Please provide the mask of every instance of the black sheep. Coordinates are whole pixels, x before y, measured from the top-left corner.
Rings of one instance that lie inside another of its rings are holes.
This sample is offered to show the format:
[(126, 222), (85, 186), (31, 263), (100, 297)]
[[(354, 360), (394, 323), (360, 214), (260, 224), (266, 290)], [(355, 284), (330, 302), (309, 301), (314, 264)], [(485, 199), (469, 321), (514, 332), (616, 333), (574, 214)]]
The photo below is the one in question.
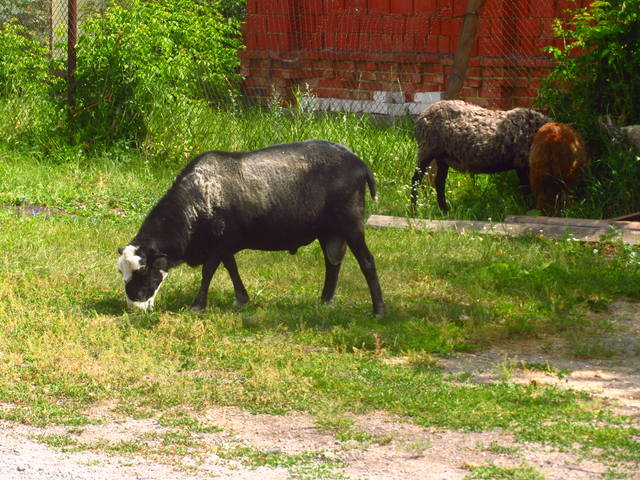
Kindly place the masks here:
[(356, 258), (369, 286), (375, 316), (383, 316), (385, 309), (373, 258), (365, 242), (364, 231), (364, 191), (367, 184), (371, 194), (375, 198), (375, 186), (372, 172), (364, 162), (344, 146), (326, 141), (311, 140), (278, 145), (251, 152), (207, 152), (197, 157), (178, 175), (171, 188), (150, 212), (130, 244), (120, 250), (118, 266), (123, 276), (128, 304), (145, 309), (153, 307), (155, 296), (168, 271), (184, 262), (191, 266), (203, 265), (200, 289), (192, 304), (193, 310), (202, 310), (206, 307), (209, 284), (221, 261), (232, 277), (237, 305), (248, 302), (248, 295), (238, 273), (234, 253), (244, 249), (271, 250), (288, 250), (293, 254), (300, 247), (318, 239), (324, 253), (326, 271), (321, 300), (330, 303), (334, 294), (341, 262), (348, 245)]

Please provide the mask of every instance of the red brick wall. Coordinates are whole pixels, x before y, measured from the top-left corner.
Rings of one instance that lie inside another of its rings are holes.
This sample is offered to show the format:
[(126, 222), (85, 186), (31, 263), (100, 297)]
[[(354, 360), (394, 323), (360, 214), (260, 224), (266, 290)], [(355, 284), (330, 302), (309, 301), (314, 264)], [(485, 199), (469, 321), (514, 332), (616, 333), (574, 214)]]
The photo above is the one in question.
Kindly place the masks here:
[[(282, 98), (291, 99), (291, 91), (297, 87), (308, 88), (318, 97), (371, 100), (373, 90), (404, 91), (409, 102), (416, 91), (445, 91), (447, 78), (466, 9), (467, 0), (247, 0), (248, 14), (244, 32), (247, 49), (241, 53), (245, 93), (259, 99), (271, 98), (275, 89)], [(553, 63), (540, 49), (553, 43), (551, 26), (554, 18), (561, 16), (566, 9), (585, 4), (586, 0), (487, 0), (479, 22), (478, 33), (462, 94), (463, 98), (479, 104), (504, 108), (531, 105), (543, 77), (547, 75)]]

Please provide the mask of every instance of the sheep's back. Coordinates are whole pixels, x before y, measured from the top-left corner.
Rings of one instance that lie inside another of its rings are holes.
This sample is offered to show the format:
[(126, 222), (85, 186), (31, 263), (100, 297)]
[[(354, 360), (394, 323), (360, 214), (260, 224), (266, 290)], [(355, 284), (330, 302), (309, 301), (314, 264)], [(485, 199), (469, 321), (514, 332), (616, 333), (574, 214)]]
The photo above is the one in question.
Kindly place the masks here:
[(446, 157), (446, 162), (452, 167), (459, 171), (475, 173), (492, 173), (527, 166), (531, 141), (538, 128), (549, 119), (535, 111), (521, 108), (507, 111), (490, 110), (458, 100), (438, 102), (426, 109), (417, 120), (415, 134), (420, 147), (424, 151), (429, 151), (433, 157)]

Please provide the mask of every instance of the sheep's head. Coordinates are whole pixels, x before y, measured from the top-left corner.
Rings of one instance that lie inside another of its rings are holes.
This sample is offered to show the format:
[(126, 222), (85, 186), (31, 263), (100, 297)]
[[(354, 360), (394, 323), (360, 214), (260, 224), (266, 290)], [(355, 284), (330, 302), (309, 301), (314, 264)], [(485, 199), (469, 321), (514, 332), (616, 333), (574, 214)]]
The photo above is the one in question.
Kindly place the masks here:
[(145, 310), (153, 308), (156, 296), (161, 284), (168, 274), (167, 257), (154, 249), (136, 245), (128, 245), (118, 250), (121, 255), (118, 260), (117, 264), (124, 281), (127, 304), (130, 308), (134, 306)]

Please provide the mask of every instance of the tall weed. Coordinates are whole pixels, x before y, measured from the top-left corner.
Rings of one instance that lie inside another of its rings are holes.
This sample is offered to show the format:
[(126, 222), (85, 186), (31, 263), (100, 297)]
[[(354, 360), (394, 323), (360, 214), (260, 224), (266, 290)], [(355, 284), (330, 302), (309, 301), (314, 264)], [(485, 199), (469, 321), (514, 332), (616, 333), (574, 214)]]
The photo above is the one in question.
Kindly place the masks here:
[(59, 132), (64, 126), (64, 109), (55, 98), (63, 81), (51, 73), (52, 63), (46, 46), (41, 42), (30, 37), (25, 27), (9, 22), (0, 27), (0, 103), (0, 129), (3, 133), (3, 141), (18, 148), (35, 145), (47, 149), (55, 136), (53, 132)]
[(188, 133), (189, 122), (183, 122), (186, 104), (191, 106), (195, 100), (215, 105), (225, 104), (238, 85), (239, 77), (236, 72), (239, 62), (237, 52), (240, 47), (239, 23), (220, 14), (218, 2), (199, 2), (195, 0), (133, 0), (127, 8), (115, 5), (102, 14), (91, 17), (84, 25), (85, 33), (78, 42), (77, 107), (75, 121), (80, 141), (91, 145), (112, 144), (118, 141), (127, 141), (139, 145), (144, 141), (154, 141), (154, 132), (163, 131), (167, 123), (183, 135)]

